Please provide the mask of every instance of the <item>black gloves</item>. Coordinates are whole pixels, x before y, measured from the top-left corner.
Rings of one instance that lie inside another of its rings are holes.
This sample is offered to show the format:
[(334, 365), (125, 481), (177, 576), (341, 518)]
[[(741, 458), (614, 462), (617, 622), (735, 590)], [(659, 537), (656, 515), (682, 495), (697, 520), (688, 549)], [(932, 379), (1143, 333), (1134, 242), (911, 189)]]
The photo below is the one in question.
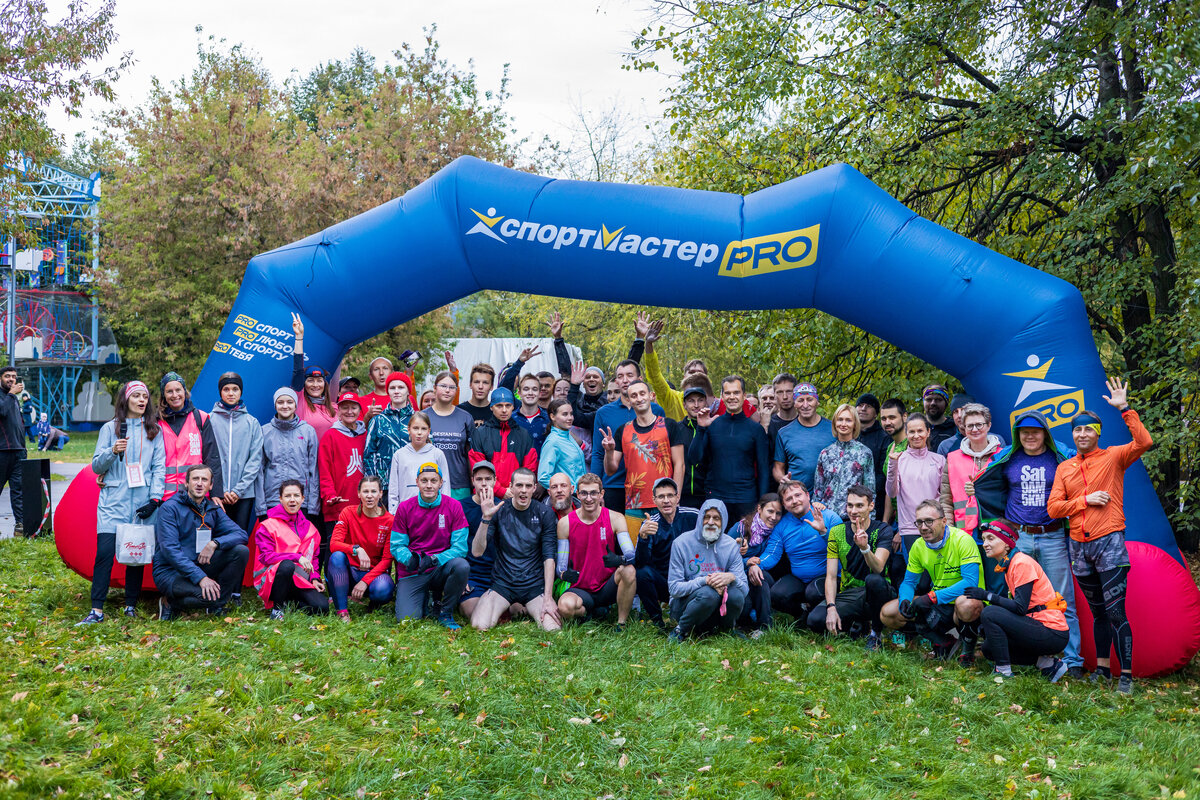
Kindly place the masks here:
[(914, 616), (926, 615), (934, 609), (936, 602), (926, 594), (915, 598), (912, 605), (912, 612)]
[(569, 569), (562, 572), (560, 575), (562, 579), (573, 585), (579, 580), (580, 574), (577, 570)]
[(161, 499), (151, 499), (145, 504), (137, 509), (135, 513), (138, 518), (143, 520), (148, 519), (163, 502)]
[(610, 552), (604, 555), (602, 559), (603, 565), (607, 568), (615, 569), (625, 564), (624, 559), (621, 555)]
[(427, 554), (423, 554), (411, 553), (410, 558), (406, 566), (409, 572), (424, 573), (429, 572), (437, 568), (438, 564), (436, 558)]
[(963, 591), (963, 595), (971, 599), (983, 601), (990, 601), (990, 594), (986, 589), (979, 587), (968, 587)]
[(898, 608), (900, 615), (910, 620), (915, 618), (916, 613), (912, 606), (914, 605), (911, 600), (906, 599), (901, 601)]

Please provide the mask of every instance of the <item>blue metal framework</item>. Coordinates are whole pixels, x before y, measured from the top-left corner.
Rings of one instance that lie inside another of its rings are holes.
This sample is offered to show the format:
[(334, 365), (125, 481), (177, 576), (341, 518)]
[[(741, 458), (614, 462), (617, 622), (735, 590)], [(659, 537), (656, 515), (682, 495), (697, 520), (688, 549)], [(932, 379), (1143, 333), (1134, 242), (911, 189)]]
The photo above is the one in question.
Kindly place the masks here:
[(20, 154), (8, 160), (7, 170), (24, 188), (15, 212), (23, 220), (23, 230), (3, 245), (0, 267), (4, 288), (2, 307), (4, 350), (17, 366), (39, 410), (48, 413), (53, 425), (71, 428), (78, 384), (86, 366), (93, 381), (99, 381), (99, 364), (120, 362), (116, 344), (107, 326), (102, 324), (96, 299), (85, 293), (99, 267), (99, 201), (101, 197), (100, 173), (85, 177), (50, 164), (39, 164)]

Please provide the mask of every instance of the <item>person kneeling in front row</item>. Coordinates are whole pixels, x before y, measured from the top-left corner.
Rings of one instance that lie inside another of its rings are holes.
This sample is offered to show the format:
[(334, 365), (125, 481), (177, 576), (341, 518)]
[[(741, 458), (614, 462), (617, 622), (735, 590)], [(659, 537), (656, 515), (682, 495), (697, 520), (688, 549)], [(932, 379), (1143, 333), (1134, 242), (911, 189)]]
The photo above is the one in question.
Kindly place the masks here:
[(680, 535), (673, 543), (668, 579), (671, 613), (678, 623), (668, 636), (671, 643), (680, 643), (693, 632), (701, 632), (718, 627), (741, 638), (748, 638), (734, 627), (748, 595), (748, 584), (738, 543), (723, 532), (728, 528), (725, 504), (721, 500), (709, 499), (702, 505), (696, 530)]
[(266, 518), (255, 531), (255, 555), (254, 584), (272, 620), (282, 620), (284, 616), (283, 604), (300, 606), (307, 614), (324, 614), (328, 612), (329, 600), (325, 593), (325, 586), (316, 569), (320, 552), (320, 533), (303, 512), (305, 500), (301, 482), (289, 478), (280, 485), (280, 503), (269, 511)]
[(470, 568), (465, 556), (467, 549), (467, 522), (460, 501), (442, 493), (443, 479), (440, 466), (434, 462), (425, 462), (417, 468), (416, 481), (418, 494), (399, 503), (392, 526), (391, 551), (397, 566), (397, 581), (395, 611), (397, 620), (423, 618), (427, 601), (432, 601), (433, 615), (439, 624), (451, 630), (460, 629), (453, 616), (467, 582)]
[(213, 613), (221, 613), (233, 592), (239, 590), (249, 553), (246, 533), (208, 495), (212, 485), (212, 470), (203, 464), (188, 467), (185, 476), (185, 491), (175, 493), (159, 509), (155, 525), (156, 544), (152, 568), (155, 584), (162, 593), (159, 600), (159, 619), (165, 621), (188, 609), (204, 608)]
[[(978, 620), (984, 604), (963, 594), (969, 586), (983, 587), (979, 549), (969, 534), (946, 524), (943, 509), (938, 501), (930, 499), (920, 502), (914, 510), (915, 524), (920, 537), (911, 548), (905, 578), (899, 590), (899, 599), (889, 601), (880, 612), (881, 621), (889, 628), (923, 636), (933, 645), (935, 657), (944, 660), (950, 658), (956, 646), (961, 645), (960, 663), (964, 666), (973, 666), (975, 649), (978, 639)], [(929, 593), (914, 596), (918, 583), (926, 574), (931, 584)], [(958, 644), (950, 633), (955, 628), (959, 634)]]

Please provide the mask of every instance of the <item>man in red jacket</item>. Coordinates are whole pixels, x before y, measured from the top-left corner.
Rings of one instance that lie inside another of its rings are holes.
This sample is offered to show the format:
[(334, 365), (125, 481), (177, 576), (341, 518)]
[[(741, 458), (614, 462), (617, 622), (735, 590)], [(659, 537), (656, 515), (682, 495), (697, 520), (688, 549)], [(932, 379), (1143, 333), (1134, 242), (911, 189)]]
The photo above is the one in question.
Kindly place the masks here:
[(491, 391), (490, 400), (493, 418), (473, 431), (468, 455), (471, 466), (481, 461), (490, 461), (495, 467), (496, 479), (494, 494), (497, 498), (507, 497), (513, 474), (519, 468), (529, 469), (536, 474), (538, 463), (538, 454), (530, 434), (520, 426), (513, 423), (511, 419), (515, 405), (513, 393), (504, 387)]

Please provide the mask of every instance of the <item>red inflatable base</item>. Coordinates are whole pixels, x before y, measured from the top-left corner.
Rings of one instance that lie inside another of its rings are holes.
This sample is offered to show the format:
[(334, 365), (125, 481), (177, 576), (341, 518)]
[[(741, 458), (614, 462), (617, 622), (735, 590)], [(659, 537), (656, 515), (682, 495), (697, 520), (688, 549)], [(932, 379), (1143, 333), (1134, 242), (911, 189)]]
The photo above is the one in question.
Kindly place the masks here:
[[(54, 518), (55, 543), (61, 558), (66, 566), (90, 581), (93, 573), (97, 547), (96, 534), (96, 511), (100, 490), (95, 474), (89, 466), (79, 473), (67, 489), (56, 508)], [(114, 587), (125, 587), (125, 566), (118, 563), (114, 565), (110, 584)], [(157, 591), (150, 568), (144, 570), (143, 589)], [(251, 586), (252, 568), (254, 552), (251, 543), (251, 559), (244, 576), (244, 586)]]
[[(1186, 567), (1160, 548), (1131, 540), (1127, 544), (1131, 566), (1128, 578), (1126, 609), (1134, 635), (1133, 672), (1134, 677), (1152, 677), (1172, 673), (1184, 667), (1200, 650), (1200, 592)], [(1076, 583), (1076, 605), (1082, 640), (1081, 650), (1088, 668), (1094, 668), (1096, 658), (1091, 611)], [(1114, 675), (1119, 671), (1115, 653), (1110, 656)]]
[[(1138, 677), (1154, 677), (1182, 669), (1200, 650), (1200, 592), (1186, 567), (1160, 548), (1137, 542), (1128, 542), (1131, 565), (1126, 609), (1135, 635), (1133, 674)], [(68, 488), (55, 512), (55, 539), (61, 558), (69, 568), (90, 580), (96, 554), (95, 514), (99, 493), (96, 477), (89, 467), (80, 473)], [(1076, 603), (1081, 630), (1083, 654), (1089, 669), (1095, 664), (1092, 615), (1076, 585)], [(124, 586), (125, 567), (117, 563), (113, 569), (112, 586)], [(143, 589), (155, 589), (150, 569), (146, 569)], [(248, 564), (245, 585), (250, 586), (251, 568)]]

